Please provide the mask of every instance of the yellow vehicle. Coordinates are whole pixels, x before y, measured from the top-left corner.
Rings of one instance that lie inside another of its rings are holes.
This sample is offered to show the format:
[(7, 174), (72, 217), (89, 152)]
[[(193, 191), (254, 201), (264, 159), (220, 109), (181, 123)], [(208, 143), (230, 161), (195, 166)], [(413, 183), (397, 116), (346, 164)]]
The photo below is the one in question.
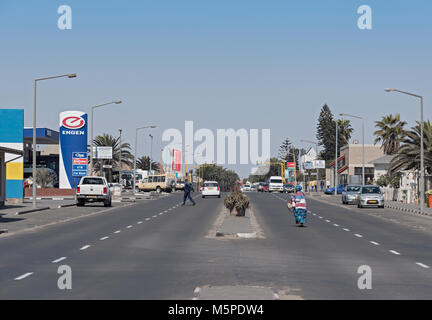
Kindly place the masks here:
[(137, 184), (139, 191), (146, 192), (155, 191), (160, 194), (162, 191), (170, 193), (173, 190), (175, 190), (176, 184), (176, 178), (174, 174), (167, 173), (169, 174), (151, 175), (146, 177), (142, 179), (140, 183)]

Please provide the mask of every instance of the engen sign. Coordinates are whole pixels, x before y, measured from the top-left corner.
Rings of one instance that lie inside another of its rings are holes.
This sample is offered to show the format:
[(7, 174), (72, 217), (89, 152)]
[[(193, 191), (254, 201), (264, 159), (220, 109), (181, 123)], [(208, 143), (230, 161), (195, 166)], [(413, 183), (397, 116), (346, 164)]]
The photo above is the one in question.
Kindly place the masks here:
[[(87, 154), (87, 114), (80, 111), (65, 111), (65, 112), (60, 113), (59, 134), (60, 133), (59, 141), (60, 145), (59, 149), (60, 153), (59, 160), (60, 164), (59, 173), (59, 185), (61, 189), (70, 189), (75, 188), (78, 184), (81, 176), (76, 174), (77, 171), (75, 167), (77, 159), (83, 157), (80, 155)], [(85, 165), (83, 162), (78, 165)]]

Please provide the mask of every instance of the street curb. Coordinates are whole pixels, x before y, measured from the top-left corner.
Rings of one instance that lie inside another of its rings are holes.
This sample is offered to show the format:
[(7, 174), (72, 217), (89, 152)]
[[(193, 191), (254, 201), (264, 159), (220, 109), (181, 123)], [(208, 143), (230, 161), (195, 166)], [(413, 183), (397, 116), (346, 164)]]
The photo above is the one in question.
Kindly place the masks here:
[(76, 206), (76, 203), (71, 204), (61, 205), (60, 205), (54, 208), (59, 208), (57, 209), (62, 208), (71, 207)]
[(48, 207), (42, 207), (40, 208), (32, 209), (20, 211), (15, 213), (15, 215), (21, 215), (29, 213), (37, 212), (42, 211), (49, 210), (52, 208)]

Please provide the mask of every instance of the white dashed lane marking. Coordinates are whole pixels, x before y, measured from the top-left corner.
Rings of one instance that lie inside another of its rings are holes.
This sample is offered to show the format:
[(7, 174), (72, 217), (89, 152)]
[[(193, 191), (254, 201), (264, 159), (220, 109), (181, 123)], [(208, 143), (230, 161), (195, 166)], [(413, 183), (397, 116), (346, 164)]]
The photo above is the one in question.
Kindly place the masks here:
[(351, 229), (345, 228), (343, 228), (344, 231), (349, 232), (350, 230)]
[(144, 220), (148, 221), (152, 219), (151, 218), (147, 218)]
[(370, 241), (370, 243), (375, 245), (377, 246), (381, 245), (379, 243), (374, 241)]
[(417, 265), (423, 268), (427, 269), (431, 268), (429, 266), (419, 262), (416, 262)]
[(400, 253), (394, 250), (389, 250), (390, 253), (397, 255), (402, 255)]
[(127, 226), (127, 229), (129, 229), (133, 227), (134, 226), (131, 225)]
[(27, 273), (15, 278), (15, 279), (13, 280), (18, 281), (22, 280), (34, 274), (33, 272), (28, 272), (30, 273)]
[(136, 223), (139, 225), (143, 223), (144, 222), (140, 221)]
[(81, 246), (80, 250), (83, 251), (89, 248), (90, 246), (91, 245), (86, 245), (82, 247)]
[(100, 238), (100, 241), (103, 241), (109, 239), (109, 237), (107, 236)]
[(114, 234), (118, 234), (122, 231), (118, 230), (114, 232)]
[(359, 238), (363, 238), (363, 236), (359, 234), (355, 234), (355, 236)]
[(53, 264), (58, 263), (67, 259), (66, 257), (62, 257), (53, 261), (52, 262)]

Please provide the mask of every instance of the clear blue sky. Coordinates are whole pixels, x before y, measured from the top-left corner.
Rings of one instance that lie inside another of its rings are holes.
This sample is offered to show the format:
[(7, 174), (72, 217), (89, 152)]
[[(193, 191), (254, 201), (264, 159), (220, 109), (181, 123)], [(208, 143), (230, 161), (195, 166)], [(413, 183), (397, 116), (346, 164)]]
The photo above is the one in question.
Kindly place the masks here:
[[(184, 120), (194, 120), (196, 128), (271, 128), (272, 150), (275, 155), (281, 142), (287, 136), (300, 148), (300, 139), (314, 139), (317, 119), (322, 105), (327, 102), (334, 113), (346, 112), (366, 116), (367, 143), (373, 143), (373, 122), (385, 114), (398, 112), (411, 126), (419, 116), (418, 102), (413, 98), (383, 92), (385, 87), (395, 87), (425, 95), (425, 117), (430, 118), (432, 80), (432, 18), (432, 2), (427, 0), (360, 0), (295, 1), (279, 0), (184, 0), (180, 1), (46, 0), (42, 1), (2, 0), (0, 4), (0, 107), (23, 107), (25, 111), (25, 125), (30, 126), (32, 121), (33, 79), (39, 76), (75, 72), (80, 76), (72, 80), (64, 79), (41, 83), (38, 90), (39, 126), (58, 127), (58, 112), (70, 109), (89, 110), (88, 106), (122, 98), (125, 104), (97, 111), (95, 133), (118, 133), (117, 128), (123, 128), (127, 140), (133, 144), (135, 127), (156, 123), (159, 127), (155, 132), (154, 158), (159, 159), (161, 132), (166, 128), (184, 128)], [(373, 31), (362, 31), (357, 28), (357, 8), (364, 4), (371, 5), (373, 12)], [(71, 5), (73, 12), (73, 30), (61, 31), (57, 29), (57, 8), (64, 4)], [(140, 154), (149, 154), (149, 133), (142, 133), (141, 138)], [(355, 138), (361, 138), (360, 123), (354, 121)], [(236, 167), (243, 176), (250, 169)]]

